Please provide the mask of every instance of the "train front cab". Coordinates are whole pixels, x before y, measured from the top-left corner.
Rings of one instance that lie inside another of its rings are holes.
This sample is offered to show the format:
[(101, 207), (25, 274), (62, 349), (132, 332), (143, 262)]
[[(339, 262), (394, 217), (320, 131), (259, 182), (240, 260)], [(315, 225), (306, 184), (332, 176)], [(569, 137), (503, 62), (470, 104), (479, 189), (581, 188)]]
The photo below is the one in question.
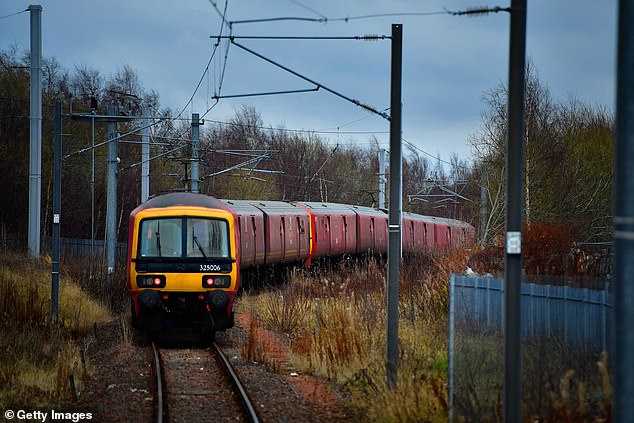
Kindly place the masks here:
[(226, 210), (182, 206), (165, 208), (145, 209), (133, 212), (130, 223), (131, 227), (128, 268), (128, 288), (132, 298), (133, 319), (139, 327), (157, 333), (172, 329), (193, 329), (208, 333), (233, 327), (232, 303), (238, 288), (238, 268), (233, 214)]

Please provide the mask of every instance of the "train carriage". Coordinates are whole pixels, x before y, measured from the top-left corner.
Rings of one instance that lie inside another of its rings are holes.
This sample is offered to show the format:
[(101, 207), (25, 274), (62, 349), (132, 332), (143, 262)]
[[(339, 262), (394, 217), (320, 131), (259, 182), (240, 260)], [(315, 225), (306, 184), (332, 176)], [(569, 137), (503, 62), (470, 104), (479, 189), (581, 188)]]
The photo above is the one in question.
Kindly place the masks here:
[(388, 216), (386, 212), (382, 210), (377, 210), (369, 207), (357, 206), (351, 206), (357, 215), (357, 254), (383, 254), (387, 252), (388, 236)]
[(310, 215), (311, 229), (311, 252), (308, 263), (314, 258), (318, 258), (332, 256), (339, 256), (357, 253), (357, 229), (356, 220), (357, 216), (350, 206), (334, 203), (302, 202), (297, 202), (296, 204), (305, 210)]
[[(256, 247), (256, 258), (252, 262), (254, 266), (262, 264), (271, 265), (282, 263), (291, 263), (297, 261), (303, 261), (308, 258), (310, 249), (310, 222), (307, 213), (302, 209), (290, 203), (279, 201), (223, 200), (236, 214), (240, 227), (244, 226), (246, 230), (245, 236), (253, 235), (259, 243), (253, 242)], [(248, 237), (242, 237), (243, 247), (252, 239)], [(244, 262), (242, 267), (249, 267), (248, 263)], [(244, 229), (240, 229), (241, 234)]]
[(264, 214), (260, 209), (254, 206), (249, 201), (233, 200), (223, 200), (236, 214), (237, 230), (241, 252), (240, 263), (241, 268), (265, 264), (266, 258), (266, 254)]

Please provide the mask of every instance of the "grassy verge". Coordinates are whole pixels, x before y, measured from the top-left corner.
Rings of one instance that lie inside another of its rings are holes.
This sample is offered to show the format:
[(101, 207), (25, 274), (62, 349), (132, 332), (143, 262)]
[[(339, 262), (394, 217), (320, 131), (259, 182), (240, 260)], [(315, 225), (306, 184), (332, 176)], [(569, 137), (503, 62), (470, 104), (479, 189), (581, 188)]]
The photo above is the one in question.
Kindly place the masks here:
[(86, 370), (81, 357), (81, 349), (78, 342), (95, 324), (111, 320), (113, 316), (107, 307), (89, 297), (76, 281), (64, 275), (60, 278), (59, 301), (59, 320), (55, 322), (50, 321), (51, 271), (50, 262), (45, 259), (38, 260), (25, 258), (21, 253), (0, 252), (0, 358), (0, 409), (47, 407), (70, 399), (72, 394), (69, 381), (72, 374), (76, 383), (75, 390), (81, 390), (81, 377)]
[[(416, 257), (406, 261), (402, 269), (399, 293), (399, 364), (397, 390), (386, 389), (385, 355), (386, 335), (385, 264), (373, 260), (292, 272), (287, 283), (262, 293), (241, 295), (238, 312), (255, 316), (251, 323), (283, 334), (291, 339), (291, 364), (294, 370), (335, 381), (347, 391), (350, 405), (364, 413), (369, 421), (392, 422), (445, 422), (448, 415), (447, 369), (448, 363), (447, 343), (448, 285), (450, 273), (461, 273), (466, 267), (468, 251), (455, 251), (442, 255)], [(606, 357), (570, 349), (554, 339), (523, 340), (522, 355), (523, 415), (526, 421), (610, 421), (611, 389)], [(457, 336), (455, 413), (460, 421), (497, 421), (502, 418), (503, 336), (476, 328), (464, 328)], [(265, 363), (271, 369), (278, 369), (264, 344), (249, 358)], [(249, 339), (249, 345), (259, 346), (258, 339)], [(258, 332), (251, 327), (248, 335), (253, 338)]]
[(447, 256), (427, 256), (410, 259), (403, 269), (400, 287), (399, 350), (398, 389), (392, 390), (386, 389), (385, 355), (386, 321), (385, 323), (385, 264), (372, 259), (352, 264), (347, 262), (326, 270), (294, 271), (285, 286), (256, 295), (243, 295), (240, 302), (240, 312), (251, 312), (263, 326), (291, 337), (291, 363), (295, 370), (336, 381), (348, 391), (351, 406), (364, 411), (370, 421), (447, 421), (446, 369), (447, 365), (446, 331), (447, 289), (448, 273), (462, 271), (466, 263), (465, 252), (454, 252)]

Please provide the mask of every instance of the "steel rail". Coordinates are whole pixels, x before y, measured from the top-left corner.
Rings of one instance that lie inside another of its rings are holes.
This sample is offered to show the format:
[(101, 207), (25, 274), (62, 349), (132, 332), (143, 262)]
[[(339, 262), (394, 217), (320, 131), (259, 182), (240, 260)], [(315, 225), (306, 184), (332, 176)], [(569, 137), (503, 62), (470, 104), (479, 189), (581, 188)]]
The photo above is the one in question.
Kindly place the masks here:
[(156, 410), (156, 423), (163, 423), (164, 406), (163, 403), (163, 396), (162, 377), (160, 365), (160, 360), (159, 356), (158, 351), (154, 342), (151, 342), (151, 346), (153, 354), (154, 369), (156, 377), (156, 395), (157, 399)]
[(216, 342), (212, 342), (212, 349), (213, 352), (222, 364), (227, 375), (240, 397), (248, 418), (251, 423), (258, 423), (260, 421), (255, 408), (250, 399), (239, 378), (235, 372), (233, 367)]

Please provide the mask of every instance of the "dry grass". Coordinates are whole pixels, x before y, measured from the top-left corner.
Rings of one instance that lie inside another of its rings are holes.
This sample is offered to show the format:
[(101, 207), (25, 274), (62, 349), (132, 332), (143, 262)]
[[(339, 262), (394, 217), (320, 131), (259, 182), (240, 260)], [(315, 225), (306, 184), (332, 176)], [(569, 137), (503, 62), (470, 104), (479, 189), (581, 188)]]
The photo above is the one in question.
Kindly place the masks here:
[[(364, 413), (369, 421), (386, 422), (445, 422), (448, 416), (447, 369), (448, 363), (447, 346), (448, 284), (450, 273), (461, 273), (466, 267), (469, 251), (460, 250), (438, 255), (417, 257), (406, 260), (401, 271), (399, 310), (399, 356), (397, 389), (387, 389), (385, 365), (386, 331), (385, 264), (374, 260), (294, 271), (286, 284), (257, 295), (245, 295), (241, 297), (238, 313), (247, 312), (259, 318), (251, 323), (285, 334), (292, 339), (290, 362), (295, 371), (322, 377), (339, 383), (349, 394), (350, 405)], [(531, 421), (583, 421), (590, 422), (609, 421), (610, 403), (610, 384), (605, 357), (598, 362), (572, 353), (560, 345), (524, 343), (523, 368), (524, 415)], [(499, 337), (462, 333), (460, 346), (469, 350), (460, 352), (476, 359), (456, 362), (456, 387), (462, 391), (456, 398), (456, 410), (469, 421), (497, 421), (501, 419), (502, 341)], [(250, 359), (270, 364), (266, 346), (259, 342), (256, 327), (251, 327), (249, 337)], [(571, 368), (577, 369), (577, 373), (565, 371)]]
[(446, 371), (447, 367), (446, 340), (447, 281), (449, 272), (464, 270), (467, 254), (461, 253), (448, 257), (425, 256), (409, 260), (404, 266), (400, 285), (399, 360), (399, 377), (397, 390), (386, 389), (385, 358), (385, 297), (386, 273), (384, 264), (374, 259), (294, 272), (284, 287), (255, 296), (242, 296), (241, 310), (248, 309), (258, 316), (263, 327), (282, 332), (292, 337), (291, 365), (299, 372), (312, 374), (338, 382), (349, 391), (351, 406), (363, 410), (371, 421), (447, 421)]
[[(83, 374), (79, 349), (75, 339), (79, 339), (97, 323), (113, 319), (110, 310), (91, 299), (75, 282), (66, 277), (61, 277), (59, 293), (59, 321), (52, 322), (50, 316), (51, 281), (50, 260), (32, 260), (18, 254), (2, 252), (0, 256), (0, 314), (2, 318), (0, 325), (0, 408), (5, 409), (12, 407), (44, 407), (70, 398), (69, 376)], [(79, 380), (76, 387), (81, 388)]]

